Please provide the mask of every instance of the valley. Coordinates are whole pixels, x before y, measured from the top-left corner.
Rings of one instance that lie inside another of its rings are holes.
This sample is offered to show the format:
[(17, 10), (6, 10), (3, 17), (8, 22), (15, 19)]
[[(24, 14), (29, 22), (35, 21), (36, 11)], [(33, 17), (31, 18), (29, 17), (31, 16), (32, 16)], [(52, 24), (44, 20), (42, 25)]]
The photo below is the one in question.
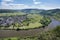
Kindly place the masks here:
[[(44, 10), (36, 9), (25, 9), (18, 11), (16, 10), (12, 10), (12, 13), (9, 9), (7, 12), (6, 10), (1, 12), (0, 13), (0, 39), (3, 40), (55, 40), (56, 37), (56, 40), (59, 40), (60, 38), (60, 33), (59, 35), (60, 31), (59, 33), (60, 29), (60, 15), (59, 17), (60, 13), (60, 9)], [(9, 12), (10, 11), (10, 14)], [(57, 32), (57, 33), (56, 34), (56, 32)]]

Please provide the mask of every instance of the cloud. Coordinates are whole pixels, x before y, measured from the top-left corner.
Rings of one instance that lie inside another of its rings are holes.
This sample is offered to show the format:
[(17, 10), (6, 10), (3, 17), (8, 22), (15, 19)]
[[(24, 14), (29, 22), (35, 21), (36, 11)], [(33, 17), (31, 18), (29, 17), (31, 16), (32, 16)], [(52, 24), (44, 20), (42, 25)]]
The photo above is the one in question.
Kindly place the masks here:
[(60, 8), (60, 7), (56, 6), (53, 6), (49, 5), (49, 6), (45, 4), (40, 4), (42, 3), (36, 0), (33, 0), (34, 5), (21, 4), (12, 3), (15, 1), (13, 0), (2, 0), (1, 4), (0, 9), (27, 9), (25, 8), (29, 9), (30, 8), (35, 9), (33, 8), (42, 9), (49, 9)]
[(23, 4), (15, 4), (9, 3), (11, 4), (2, 5), (1, 8), (4, 9), (30, 9), (28, 8), (35, 9), (44, 9), (48, 10), (49, 9), (60, 8), (60, 7), (56, 7), (58, 6), (54, 7), (45, 5), (40, 4), (42, 5), (31, 5), (31, 6)]
[(42, 3), (36, 0), (33, 0), (33, 3), (37, 5), (37, 4), (41, 4)]
[(22, 9), (30, 7), (28, 5), (20, 4), (5, 4), (7, 5), (2, 5), (2, 9)]
[(2, 0), (1, 5), (9, 4), (10, 3), (14, 2), (14, 0)]
[(34, 4), (40, 4), (42, 2), (34, 2)]
[(29, 6), (24, 4), (21, 4), (11, 3), (15, 0), (2, 0), (1, 4), (0, 9), (22, 9), (29, 8)]

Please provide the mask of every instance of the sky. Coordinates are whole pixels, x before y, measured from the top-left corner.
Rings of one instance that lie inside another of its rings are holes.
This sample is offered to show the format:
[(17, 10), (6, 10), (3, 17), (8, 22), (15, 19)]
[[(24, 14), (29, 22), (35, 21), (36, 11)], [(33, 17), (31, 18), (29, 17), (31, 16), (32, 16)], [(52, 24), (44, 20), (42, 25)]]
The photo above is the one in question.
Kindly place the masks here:
[(0, 9), (31, 9), (29, 8), (34, 9), (47, 9), (45, 10), (50, 9), (60, 8), (60, 0), (0, 0)]

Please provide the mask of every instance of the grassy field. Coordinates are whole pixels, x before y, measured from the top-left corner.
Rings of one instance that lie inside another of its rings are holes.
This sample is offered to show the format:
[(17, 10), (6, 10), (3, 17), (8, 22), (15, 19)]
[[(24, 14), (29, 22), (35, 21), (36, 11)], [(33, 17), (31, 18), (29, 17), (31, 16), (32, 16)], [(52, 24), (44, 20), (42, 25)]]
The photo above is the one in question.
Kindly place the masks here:
[(1, 40), (37, 40), (37, 38), (20, 38), (14, 37), (12, 38), (8, 38), (0, 39)]
[[(26, 21), (29, 22), (29, 25), (27, 26), (20, 27), (20, 29), (25, 29), (34, 28), (38, 28), (44, 26), (40, 23), (39, 22), (42, 18), (43, 20), (43, 16), (36, 14), (31, 14), (27, 15), (27, 16), (30, 21)], [(26, 25), (26, 22), (25, 23)]]
[(0, 13), (0, 16), (12, 16), (21, 15), (25, 15), (25, 13), (19, 12), (15, 13)]
[(35, 23), (30, 23), (29, 26), (18, 27), (21, 29), (26, 29), (37, 28), (42, 27), (42, 24), (37, 22)]

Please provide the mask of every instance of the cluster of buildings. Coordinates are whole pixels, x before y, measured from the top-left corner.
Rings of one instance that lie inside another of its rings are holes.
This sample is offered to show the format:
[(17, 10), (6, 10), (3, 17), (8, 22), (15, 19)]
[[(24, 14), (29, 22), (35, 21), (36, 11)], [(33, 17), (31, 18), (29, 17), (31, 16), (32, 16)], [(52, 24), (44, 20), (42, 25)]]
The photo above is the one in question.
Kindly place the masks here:
[(0, 26), (7, 26), (11, 25), (16, 22), (20, 24), (22, 23), (20, 22), (24, 22), (22, 21), (26, 20), (27, 16), (25, 15), (18, 16), (20, 15), (16, 16), (3, 16), (1, 17), (0, 15)]

